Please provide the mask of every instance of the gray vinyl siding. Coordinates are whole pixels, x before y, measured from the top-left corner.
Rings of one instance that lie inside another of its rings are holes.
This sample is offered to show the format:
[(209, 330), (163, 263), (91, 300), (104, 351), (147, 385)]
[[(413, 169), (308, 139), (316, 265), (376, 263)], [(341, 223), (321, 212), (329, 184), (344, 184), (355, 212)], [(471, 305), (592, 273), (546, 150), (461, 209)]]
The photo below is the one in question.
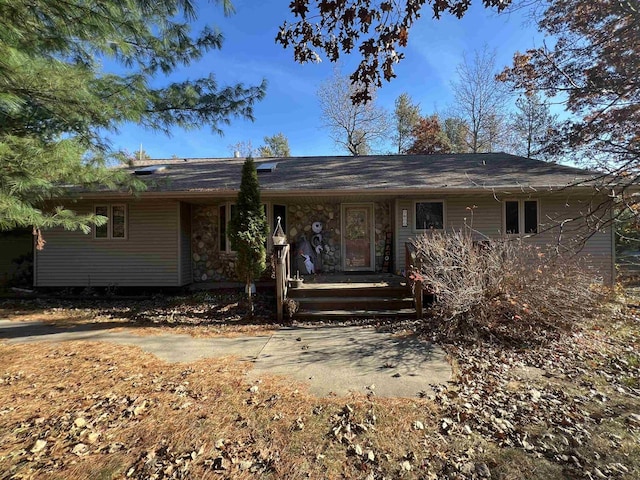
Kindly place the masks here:
[(190, 204), (181, 201), (180, 206), (180, 229), (179, 236), (180, 274), (180, 285), (185, 285), (192, 282), (191, 240), (191, 208)]
[[(178, 246), (180, 213), (179, 202), (171, 200), (165, 201), (127, 201), (128, 238), (120, 240), (94, 239), (92, 233), (70, 232), (59, 229), (44, 231), (44, 237), (47, 242), (43, 250), (36, 253), (35, 273), (35, 286), (176, 286), (180, 284)], [(94, 203), (83, 203), (72, 207), (82, 213), (92, 212)], [(106, 204), (110, 202), (96, 202), (96, 204)]]
[[(395, 218), (396, 244), (394, 249), (395, 253), (395, 260), (394, 264), (397, 272), (402, 272), (405, 268), (405, 246), (414, 235), (411, 226), (414, 215), (411, 211), (413, 207), (413, 203), (411, 200), (403, 199), (398, 199), (396, 202), (396, 209)], [(402, 210), (407, 208), (408, 214), (408, 227), (402, 227)]]
[[(458, 230), (467, 225), (474, 230), (474, 238), (481, 239), (486, 237), (491, 238), (496, 238), (500, 236), (501, 213), (501, 204), (489, 196), (485, 197), (473, 196), (459, 196), (453, 197), (424, 195), (413, 199), (398, 199), (396, 204), (395, 221), (397, 242), (395, 248), (395, 264), (398, 271), (405, 268), (405, 245), (412, 238), (422, 232), (415, 229), (415, 201), (444, 201), (444, 224), (446, 230)], [(402, 209), (408, 209), (408, 227), (402, 227)]]
[(615, 272), (614, 265), (615, 257), (612, 231), (611, 210), (606, 208), (603, 212), (603, 221), (608, 222), (605, 227), (595, 231), (586, 224), (585, 214), (603, 202), (610, 201), (604, 197), (578, 197), (574, 195), (564, 195), (558, 194), (551, 197), (541, 199), (540, 233), (531, 240), (539, 245), (558, 245), (562, 249), (576, 252), (588, 259), (589, 266), (595, 270), (602, 278), (605, 283), (612, 283), (615, 279)]
[[(608, 283), (612, 281), (614, 255), (612, 234), (610, 225), (589, 235), (584, 242), (586, 232), (593, 232), (586, 227), (583, 215), (600, 202), (605, 201), (604, 197), (599, 197), (567, 191), (563, 193), (532, 195), (482, 195), (430, 196), (426, 195), (412, 199), (398, 199), (396, 203), (395, 221), (396, 233), (395, 264), (397, 270), (405, 268), (405, 243), (419, 233), (414, 228), (414, 201), (444, 200), (445, 222), (446, 230), (460, 230), (465, 224), (472, 229), (474, 238), (479, 240), (484, 238), (495, 239), (503, 237), (503, 200), (537, 200), (540, 226), (539, 234), (527, 238), (527, 242), (541, 246), (556, 245), (560, 244), (561, 248), (576, 250), (576, 245), (580, 244), (580, 254), (587, 258), (590, 266)], [(405, 207), (408, 211), (408, 227), (402, 227), (402, 211)], [(564, 227), (559, 226), (565, 220)]]

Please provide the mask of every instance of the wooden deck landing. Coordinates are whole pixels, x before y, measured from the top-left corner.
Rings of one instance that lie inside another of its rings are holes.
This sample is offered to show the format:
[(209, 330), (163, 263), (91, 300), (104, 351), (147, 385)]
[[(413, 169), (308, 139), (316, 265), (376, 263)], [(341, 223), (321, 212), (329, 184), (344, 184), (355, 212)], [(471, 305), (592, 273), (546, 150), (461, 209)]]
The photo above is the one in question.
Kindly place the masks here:
[(392, 274), (381, 274), (339, 273), (334, 274), (324, 274), (308, 275), (304, 276), (304, 282), (301, 289), (326, 289), (333, 288), (337, 289), (360, 288), (393, 287), (400, 287), (407, 288), (407, 282), (405, 277)]

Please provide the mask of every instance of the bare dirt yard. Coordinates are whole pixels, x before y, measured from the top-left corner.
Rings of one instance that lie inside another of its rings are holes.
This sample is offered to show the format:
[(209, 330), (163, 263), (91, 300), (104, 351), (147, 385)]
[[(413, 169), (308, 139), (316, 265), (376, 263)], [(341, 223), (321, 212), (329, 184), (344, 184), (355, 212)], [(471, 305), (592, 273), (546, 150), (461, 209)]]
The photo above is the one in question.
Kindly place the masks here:
[[(281, 478), (560, 479), (640, 479), (640, 320), (635, 309), (619, 303), (597, 319), (576, 327), (573, 331), (525, 347), (440, 338), (426, 323), (384, 324), (381, 329), (416, 330), (437, 341), (450, 355), (456, 378), (447, 387), (429, 388), (414, 399), (377, 398), (373, 387), (369, 395), (317, 398), (289, 378), (266, 376), (256, 379), (246, 375), (252, 365), (230, 358), (207, 359), (191, 363), (168, 364), (135, 347), (83, 342), (13, 345), (0, 342), (0, 478), (77, 479)], [(16, 320), (46, 319), (62, 326), (85, 322), (111, 322), (149, 334), (169, 328), (198, 335), (243, 335), (275, 329), (266, 317), (250, 324), (234, 313), (239, 299), (231, 297), (154, 300), (147, 303), (80, 301), (61, 302), (13, 301), (0, 305), (0, 317)]]

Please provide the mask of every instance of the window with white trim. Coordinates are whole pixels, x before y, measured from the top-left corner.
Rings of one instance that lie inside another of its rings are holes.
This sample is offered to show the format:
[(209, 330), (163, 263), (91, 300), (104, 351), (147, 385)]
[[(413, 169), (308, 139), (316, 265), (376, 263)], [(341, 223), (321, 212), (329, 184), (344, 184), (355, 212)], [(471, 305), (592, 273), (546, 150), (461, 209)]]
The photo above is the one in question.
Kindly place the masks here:
[(519, 235), (521, 234), (530, 235), (538, 233), (539, 213), (539, 206), (537, 200), (510, 200), (504, 202), (504, 232), (508, 235)]
[(235, 204), (227, 203), (219, 205), (219, 252), (232, 252), (231, 247), (230, 240), (228, 237), (228, 224), (236, 207)]
[(94, 205), (94, 214), (97, 215), (107, 217), (107, 222), (103, 225), (93, 227), (94, 239), (104, 239), (123, 240), (127, 238), (128, 232), (128, 214), (126, 204), (104, 204), (104, 205)]
[(444, 201), (416, 201), (414, 204), (414, 230), (419, 231), (432, 229), (441, 230), (444, 228), (445, 221), (444, 214)]
[[(233, 253), (229, 236), (228, 225), (236, 210), (236, 204), (234, 203), (229, 202), (219, 205), (219, 251), (224, 252)], [(269, 203), (262, 203), (266, 213), (268, 225), (271, 225), (274, 221), (275, 216), (270, 214), (276, 211), (276, 207), (278, 207), (277, 213), (286, 212), (285, 206), (273, 205), (273, 211), (269, 210)], [(270, 235), (267, 235), (267, 247), (270, 241), (271, 243)], [(282, 223), (283, 229), (286, 223)], [(274, 231), (270, 227), (270, 232)], [(275, 230), (275, 222), (273, 227)]]

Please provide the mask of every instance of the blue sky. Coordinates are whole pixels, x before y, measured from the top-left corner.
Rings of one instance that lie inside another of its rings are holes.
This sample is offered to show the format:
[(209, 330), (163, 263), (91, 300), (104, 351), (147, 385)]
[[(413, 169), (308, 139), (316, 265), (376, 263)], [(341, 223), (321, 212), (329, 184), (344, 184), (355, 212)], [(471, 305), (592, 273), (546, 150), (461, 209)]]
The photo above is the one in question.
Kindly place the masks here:
[[(199, 62), (175, 73), (173, 79), (195, 78), (214, 73), (221, 84), (245, 83), (257, 85), (264, 77), (268, 83), (266, 98), (255, 107), (255, 122), (234, 118), (231, 125), (223, 128), (224, 136), (214, 133), (205, 125), (199, 130), (186, 131), (176, 128), (170, 137), (132, 125), (126, 125), (110, 136), (114, 147), (134, 151), (142, 147), (152, 158), (187, 157), (229, 157), (232, 153), (229, 146), (241, 141), (251, 141), (254, 147), (262, 145), (264, 136), (283, 132), (288, 138), (294, 156), (344, 154), (331, 140), (327, 130), (323, 129), (316, 92), (318, 86), (332, 75), (334, 64), (326, 60), (319, 64), (298, 65), (294, 62), (291, 50), (283, 48), (273, 41), (283, 20), (293, 20), (285, 1), (260, 2), (253, 0), (234, 0), (236, 14), (224, 18), (221, 8), (213, 2), (199, 0), (198, 22), (207, 22), (219, 28), (225, 36), (223, 49), (209, 53)], [(510, 65), (513, 54), (541, 44), (543, 40), (534, 25), (530, 24), (521, 13), (499, 14), (484, 8), (478, 0), (461, 21), (448, 15), (437, 21), (431, 18), (428, 5), (424, 10), (424, 15), (411, 29), (404, 59), (395, 69), (398, 78), (384, 84), (378, 95), (378, 103), (391, 111), (398, 95), (406, 91), (420, 106), (424, 115), (445, 110), (452, 100), (450, 83), (455, 77), (456, 66), (460, 63), (464, 52), (470, 53), (486, 44), (491, 49), (496, 49), (498, 67)], [(356, 55), (342, 59), (342, 73), (350, 73), (358, 59)]]

